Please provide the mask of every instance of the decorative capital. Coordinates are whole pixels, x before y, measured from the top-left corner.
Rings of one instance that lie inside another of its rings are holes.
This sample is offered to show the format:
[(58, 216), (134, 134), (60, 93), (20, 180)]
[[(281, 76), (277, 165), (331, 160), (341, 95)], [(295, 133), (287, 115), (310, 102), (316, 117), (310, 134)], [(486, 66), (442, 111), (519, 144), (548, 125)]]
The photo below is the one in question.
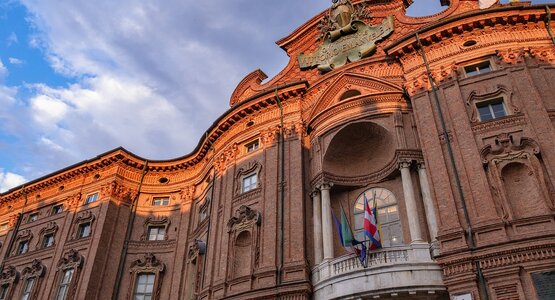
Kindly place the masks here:
[(319, 187), (320, 190), (330, 190), (333, 186), (334, 184), (330, 182), (326, 182), (322, 183)]
[(398, 167), (401, 171), (401, 169), (409, 168), (411, 166), (412, 162), (411, 160), (405, 159), (400, 159), (398, 163)]
[(419, 160), (418, 159), (417, 164), (418, 169), (426, 169), (426, 165), (424, 161), (425, 160)]
[(320, 195), (320, 191), (316, 188), (310, 193), (310, 197), (312, 198), (319, 197)]

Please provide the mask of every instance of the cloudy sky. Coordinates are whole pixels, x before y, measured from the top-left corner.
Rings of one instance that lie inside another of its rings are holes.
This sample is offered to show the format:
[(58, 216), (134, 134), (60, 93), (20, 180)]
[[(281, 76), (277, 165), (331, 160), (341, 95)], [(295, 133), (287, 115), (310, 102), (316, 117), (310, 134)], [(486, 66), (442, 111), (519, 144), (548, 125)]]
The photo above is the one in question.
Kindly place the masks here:
[[(146, 158), (155, 159), (169, 159), (188, 153), (196, 146), (201, 135), (228, 106), (229, 98), (237, 83), (252, 70), (260, 68), (272, 78), (287, 62), (288, 58), (275, 42), (330, 5), (329, 0), (212, 0), (208, 1), (176, 0), (154, 1), (128, 0), (0, 0), (0, 192), (120, 146)], [(416, 0), (410, 10), (410, 15), (425, 15), (440, 11), (439, 0)]]

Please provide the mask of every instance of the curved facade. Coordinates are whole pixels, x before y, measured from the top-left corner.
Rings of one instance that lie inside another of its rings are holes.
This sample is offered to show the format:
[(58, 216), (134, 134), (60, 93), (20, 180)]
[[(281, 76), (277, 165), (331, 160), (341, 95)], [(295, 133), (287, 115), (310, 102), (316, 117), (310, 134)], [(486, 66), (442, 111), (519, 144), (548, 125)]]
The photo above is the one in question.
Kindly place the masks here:
[[(192, 153), (170, 161), (151, 161), (119, 148), (0, 194), (0, 232), (2, 263), (0, 298), (61, 299), (255, 299), (550, 299), (554, 296), (555, 238), (555, 39), (550, 34), (555, 25), (548, 17), (555, 5), (535, 6), (525, 2), (479, 9), (479, 0), (441, 1), (449, 8), (434, 16), (414, 18), (404, 15), (410, 0), (358, 1), (340, 0), (277, 43), (292, 59), (276, 77), (262, 84), (267, 76), (258, 69), (242, 79), (230, 98), (230, 108), (209, 129)], [(375, 200), (382, 227), (382, 249), (367, 252), (367, 268), (341, 246), (332, 216), (340, 216), (343, 209), (356, 237), (361, 238), (363, 197)]]

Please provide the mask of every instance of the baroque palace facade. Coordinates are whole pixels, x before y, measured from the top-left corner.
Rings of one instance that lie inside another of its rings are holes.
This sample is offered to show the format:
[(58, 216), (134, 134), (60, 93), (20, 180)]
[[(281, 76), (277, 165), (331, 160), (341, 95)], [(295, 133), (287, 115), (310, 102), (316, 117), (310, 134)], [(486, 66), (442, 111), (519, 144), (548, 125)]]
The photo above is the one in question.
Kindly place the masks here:
[[(244, 78), (231, 96), (230, 108), (211, 126), (192, 153), (172, 160), (151, 161), (119, 148), (20, 186), (0, 195), (0, 235), (1, 249), (0, 299), (458, 299), (555, 299), (555, 42), (550, 12), (555, 5), (532, 5), (526, 1), (480, 9), (478, 0), (442, 0), (447, 9), (438, 14), (417, 19), (404, 14), (412, 0), (347, 1), (335, 0), (329, 9), (316, 16), (277, 43), (291, 57), (289, 64), (276, 76), (263, 84), (267, 76), (258, 69)], [(364, 197), (377, 202), (384, 249), (367, 252), (367, 268), (341, 246), (331, 215), (345, 211), (356, 236), (361, 237)]]

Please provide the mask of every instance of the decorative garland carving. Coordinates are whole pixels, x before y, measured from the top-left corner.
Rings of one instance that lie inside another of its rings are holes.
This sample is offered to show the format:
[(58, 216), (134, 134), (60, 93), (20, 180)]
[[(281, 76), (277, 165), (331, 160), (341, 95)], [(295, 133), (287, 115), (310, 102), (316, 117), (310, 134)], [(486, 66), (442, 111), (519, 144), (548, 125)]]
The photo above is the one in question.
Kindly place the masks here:
[(129, 271), (131, 274), (131, 280), (132, 284), (129, 285), (128, 296), (128, 300), (133, 294), (138, 277), (140, 273), (154, 273), (155, 277), (152, 300), (159, 300), (160, 298), (162, 277), (165, 271), (166, 267), (164, 263), (157, 259), (153, 253), (147, 253), (142, 260), (138, 259), (132, 262)]
[(496, 51), (497, 57), (498, 57), (500, 62), (509, 65), (513, 65), (522, 63), (526, 54), (527, 50), (528, 49), (520, 48), (518, 49), (514, 49), (498, 50)]
[(154, 226), (163, 226), (165, 231), (164, 230), (165, 233), (164, 240), (168, 240), (168, 229), (171, 223), (171, 220), (167, 217), (148, 217), (143, 224), (144, 232), (142, 236), (141, 234), (141, 241), (147, 241), (149, 236), (149, 227)]
[(530, 49), (530, 56), (534, 58), (539, 62), (544, 63), (548, 63), (552, 64), (555, 60), (555, 49), (552, 47), (549, 47), (545, 48), (534, 48)]
[(188, 186), (183, 188), (180, 192), (180, 196), (182, 203), (186, 203), (191, 201), (193, 199), (196, 188), (195, 184), (191, 186)]
[(223, 152), (220, 156), (216, 158), (215, 163), (214, 161), (215, 168), (219, 173), (223, 173), (226, 169), (228, 165), (232, 163), (239, 154), (239, 149), (237, 143), (234, 143), (234, 144), (230, 146), (225, 150)]
[(10, 265), (6, 267), (5, 267), (3, 271), (0, 275), (0, 285), (9, 284), (13, 284), (17, 283), (20, 277), (20, 273), (18, 272), (14, 266)]
[(246, 166), (239, 168), (235, 176), (235, 195), (241, 195), (242, 193), (242, 179), (244, 176), (256, 173), (257, 179), (257, 187), (251, 191), (258, 189), (260, 189), (261, 185), (261, 176), (262, 166), (260, 162), (256, 161), (250, 161)]
[(502, 85), (497, 85), (495, 91), (487, 92), (479, 95), (476, 91), (472, 91), (469, 95), (466, 101), (467, 108), (470, 113), (470, 120), (473, 124), (479, 122), (477, 109), (474, 103), (498, 97), (503, 97), (506, 107), (510, 110), (506, 113), (509, 115), (513, 114), (517, 114), (521, 112), (520, 108), (515, 105), (512, 98), (513, 92), (506, 87)]
[(78, 207), (81, 203), (82, 194), (80, 192), (71, 196), (66, 200), (67, 202), (67, 206), (70, 208), (74, 208)]
[(134, 188), (127, 187), (115, 181), (110, 182), (101, 186), (100, 194), (101, 198), (107, 198), (109, 197), (121, 201), (128, 203), (130, 203), (136, 198), (137, 192)]

